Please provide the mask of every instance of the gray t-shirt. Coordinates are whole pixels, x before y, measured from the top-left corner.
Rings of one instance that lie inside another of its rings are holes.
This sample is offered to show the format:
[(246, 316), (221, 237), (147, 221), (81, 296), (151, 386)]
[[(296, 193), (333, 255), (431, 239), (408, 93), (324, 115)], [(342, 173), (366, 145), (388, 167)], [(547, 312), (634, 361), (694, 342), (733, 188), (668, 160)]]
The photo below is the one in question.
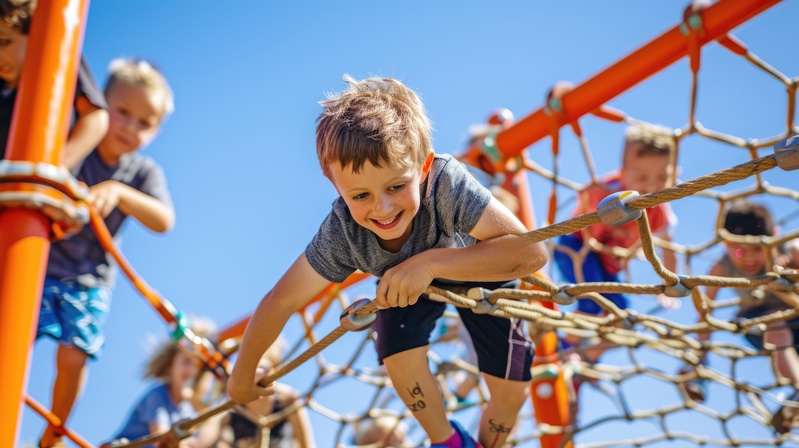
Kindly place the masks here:
[(305, 251), (306, 257), (316, 272), (331, 282), (340, 283), (357, 270), (380, 277), (390, 268), (415, 255), (432, 248), (462, 247), (474, 244), (476, 240), (468, 235), (483, 214), (491, 198), (491, 193), (470, 174), (461, 163), (449, 155), (436, 155), (427, 179), (421, 185), (421, 206), (413, 220), (412, 233), (398, 253), (389, 252), (380, 247), (378, 239), (374, 233), (356, 223), (352, 218), (344, 200), (340, 197), (334, 201), (332, 210)]
[[(111, 256), (106, 254), (96, 237), (90, 225), (86, 224), (82, 230), (66, 239), (54, 242), (51, 246), (47, 271), (48, 276), (68, 281), (74, 281), (88, 287), (101, 286), (113, 287), (116, 266)], [(115, 180), (153, 197), (171, 206), (172, 202), (167, 187), (165, 175), (162, 169), (153, 159), (134, 152), (123, 155), (116, 166), (108, 166), (95, 150), (87, 156), (81, 164), (72, 169), (72, 173), (78, 180), (84, 182), (90, 187), (107, 180)], [(127, 216), (116, 207), (105, 219), (105, 223), (114, 239), (115, 243), (118, 247), (122, 239), (116, 235)]]

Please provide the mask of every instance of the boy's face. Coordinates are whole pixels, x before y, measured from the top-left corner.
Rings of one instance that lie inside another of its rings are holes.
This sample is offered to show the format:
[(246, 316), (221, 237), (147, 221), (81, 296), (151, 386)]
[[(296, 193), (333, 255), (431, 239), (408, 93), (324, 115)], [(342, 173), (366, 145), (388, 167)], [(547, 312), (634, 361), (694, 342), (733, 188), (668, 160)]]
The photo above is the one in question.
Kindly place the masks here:
[(765, 266), (766, 260), (766, 254), (765, 250), (761, 245), (755, 244), (748, 244), (727, 242), (724, 246), (728, 257), (737, 269), (747, 276), (759, 275)]
[(342, 169), (339, 163), (331, 166), (331, 181), (347, 205), (351, 215), (358, 224), (373, 232), (383, 242), (395, 242), (401, 246), (410, 234), (412, 221), (420, 206), (420, 192), (419, 185), (426, 176), (420, 167), (393, 167), (387, 166), (377, 167), (367, 161), (357, 175), (349, 167)]
[(0, 20), (0, 78), (6, 81), (6, 88), (16, 88), (19, 82), (26, 53), (28, 41), (28, 36), (22, 33), (20, 30), (4, 21)]
[(131, 85), (124, 82), (118, 82), (107, 95), (107, 100), (109, 111), (109, 130), (100, 145), (102, 153), (108, 158), (116, 160), (124, 154), (132, 152), (149, 144), (158, 132), (163, 113), (163, 101), (158, 93), (144, 87)]
[(673, 171), (672, 167), (669, 163), (669, 156), (652, 155), (642, 156), (634, 154), (629, 154), (625, 156), (623, 165), (621, 171), (621, 181), (625, 189), (638, 191), (642, 195), (650, 193), (664, 189), (669, 182)]

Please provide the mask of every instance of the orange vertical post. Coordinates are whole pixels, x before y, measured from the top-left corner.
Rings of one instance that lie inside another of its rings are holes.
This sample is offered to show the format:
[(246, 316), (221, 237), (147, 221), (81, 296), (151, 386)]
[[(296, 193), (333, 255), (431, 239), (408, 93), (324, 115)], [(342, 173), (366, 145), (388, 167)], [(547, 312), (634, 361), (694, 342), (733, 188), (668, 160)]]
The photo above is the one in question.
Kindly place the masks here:
[[(84, 20), (88, 9), (88, 0), (40, 0), (31, 27), (25, 64), (19, 88), (7, 147), (9, 160), (60, 165), (61, 150), (67, 135), (78, 65), (78, 53), (82, 44)], [(0, 313), (0, 340), (3, 344), (3, 360), (0, 367), (0, 446), (16, 446), (24, 394), (26, 387), (30, 347), (38, 315), (38, 308), (50, 244), (50, 219), (38, 211), (25, 208), (15, 207), (0, 209)]]
[[(530, 386), (531, 400), (533, 405), (536, 421), (557, 427), (566, 427), (570, 425), (568, 389), (558, 363), (558, 337), (556, 331), (548, 331), (541, 335), (537, 343), (532, 367), (535, 373)], [(528, 229), (536, 229), (536, 224), (532, 197), (525, 171), (522, 170), (510, 176), (502, 186), (517, 197), (519, 205), (516, 215)], [(570, 442), (564, 444), (564, 434), (541, 435), (540, 443), (542, 448), (569, 448), (574, 445)], [(540, 305), (550, 309), (557, 310), (557, 305), (552, 302), (541, 302)], [(541, 272), (535, 274), (544, 276)]]

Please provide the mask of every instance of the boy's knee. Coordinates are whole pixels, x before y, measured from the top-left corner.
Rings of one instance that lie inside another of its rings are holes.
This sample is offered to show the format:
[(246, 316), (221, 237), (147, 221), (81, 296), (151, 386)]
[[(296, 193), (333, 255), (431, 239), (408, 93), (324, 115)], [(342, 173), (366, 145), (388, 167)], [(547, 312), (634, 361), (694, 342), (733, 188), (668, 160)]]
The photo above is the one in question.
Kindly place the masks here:
[(80, 370), (85, 366), (89, 356), (83, 351), (77, 347), (64, 345), (60, 345), (58, 349), (57, 360), (57, 364), (59, 371), (67, 370), (71, 371)]

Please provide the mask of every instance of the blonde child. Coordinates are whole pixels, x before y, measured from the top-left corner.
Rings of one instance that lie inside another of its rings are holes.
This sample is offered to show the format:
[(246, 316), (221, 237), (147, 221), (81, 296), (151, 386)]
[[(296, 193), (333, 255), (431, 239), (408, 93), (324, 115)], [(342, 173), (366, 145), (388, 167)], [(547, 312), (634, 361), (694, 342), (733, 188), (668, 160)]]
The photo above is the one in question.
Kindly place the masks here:
[[(115, 435), (114, 440), (126, 439), (132, 441), (154, 434), (170, 430), (174, 424), (182, 420), (196, 418), (197, 412), (191, 403), (194, 392), (190, 384), (199, 372), (199, 361), (186, 351), (176, 342), (170, 341), (161, 345), (148, 362), (143, 377), (156, 380), (156, 384), (149, 389), (133, 408), (121, 430)], [(182, 448), (203, 448), (213, 446), (218, 437), (221, 415), (204, 422), (193, 436), (179, 441), (176, 437), (159, 443), (159, 448), (178, 446)]]
[[(228, 387), (232, 399), (243, 404), (273, 392), (256, 384), (255, 373), (259, 358), (279, 334), (289, 318), (332, 282), (341, 282), (358, 269), (380, 278), (375, 297), (380, 307), (375, 326), (378, 361), (384, 365), (399, 396), (421, 424), (435, 447), (480, 447), (457, 422), (447, 422), (442, 395), (427, 362), (430, 334), (446, 305), (430, 300), (423, 293), (434, 280), (496, 282), (519, 278), (535, 272), (547, 262), (543, 243), (530, 244), (519, 235), (527, 231), (519, 220), (495, 199), (457, 160), (447, 155), (436, 155), (432, 149), (429, 121), (419, 96), (396, 79), (376, 77), (358, 81), (345, 74), (348, 89), (322, 102), (323, 110), (317, 121), (317, 153), (323, 173), (340, 194), (320, 229), (306, 249), (260, 303), (248, 325)], [(480, 422), (479, 441), (485, 447), (500, 447), (509, 433), (495, 429), (513, 427), (529, 386), (532, 350), (522, 322), (458, 309), (475, 343), (480, 367), (491, 395)]]
[[(288, 413), (283, 419), (273, 422), (265, 427), (259, 423), (266, 416), (281, 412), (290, 407), (300, 398), (297, 391), (284, 383), (275, 383), (273, 394), (245, 404), (231, 411), (225, 424), (231, 428), (233, 435), (232, 448), (254, 448), (258, 447), (279, 448), (315, 448), (316, 445), (309, 416), (305, 407), (301, 407)], [(285, 345), (284, 338), (280, 337), (266, 350), (258, 367), (266, 373), (279, 365)], [(264, 444), (264, 434), (268, 434), (268, 443)]]
[[(115, 238), (125, 219), (132, 217), (154, 232), (166, 232), (174, 225), (174, 210), (162, 168), (154, 160), (138, 153), (151, 142), (174, 107), (172, 93), (164, 76), (146, 61), (130, 60), (116, 60), (111, 63), (105, 93), (110, 112), (110, 130), (94, 151), (72, 168), (73, 175), (89, 187), (88, 201), (104, 217), (107, 228)], [(56, 357), (56, 376), (52, 398), (52, 411), (62, 422), (66, 422), (79, 396), (88, 372), (87, 360), (98, 358), (104, 339), (102, 328), (109, 311), (116, 269), (88, 225), (79, 232), (69, 238), (52, 243), (50, 251), (38, 323), (37, 337), (46, 336), (54, 338), (59, 344)], [(61, 436), (55, 427), (48, 425), (39, 443), (44, 448), (61, 444)]]
[[(603, 178), (599, 184), (592, 185), (578, 194), (578, 204), (572, 216), (595, 212), (600, 201), (612, 193), (632, 189), (642, 195), (654, 192), (668, 187), (674, 168), (670, 162), (670, 156), (676, 149), (676, 144), (669, 130), (660, 126), (642, 124), (627, 127), (621, 169)], [(568, 282), (575, 284), (581, 276), (584, 282), (619, 282), (619, 273), (624, 267), (621, 259), (613, 254), (588, 252), (581, 267), (575, 267), (572, 259), (567, 253), (556, 249), (554, 256), (559, 271)], [(578, 252), (585, 243), (585, 238), (592, 238), (607, 247), (630, 248), (640, 239), (635, 221), (624, 225), (613, 227), (597, 223), (582, 231), (559, 237), (557, 244)], [(665, 203), (646, 210), (652, 233), (667, 241), (671, 240), (672, 232), (677, 220), (669, 204)], [(589, 299), (578, 299), (578, 311), (594, 315), (604, 314), (599, 305)], [(666, 250), (662, 253), (664, 266), (673, 272), (676, 267), (676, 259), (673, 252)], [(608, 294), (603, 295), (623, 310), (628, 307), (628, 300), (621, 294)], [(670, 303), (665, 297), (658, 298), (665, 303)], [(577, 268), (583, 272), (580, 277), (576, 272)]]

